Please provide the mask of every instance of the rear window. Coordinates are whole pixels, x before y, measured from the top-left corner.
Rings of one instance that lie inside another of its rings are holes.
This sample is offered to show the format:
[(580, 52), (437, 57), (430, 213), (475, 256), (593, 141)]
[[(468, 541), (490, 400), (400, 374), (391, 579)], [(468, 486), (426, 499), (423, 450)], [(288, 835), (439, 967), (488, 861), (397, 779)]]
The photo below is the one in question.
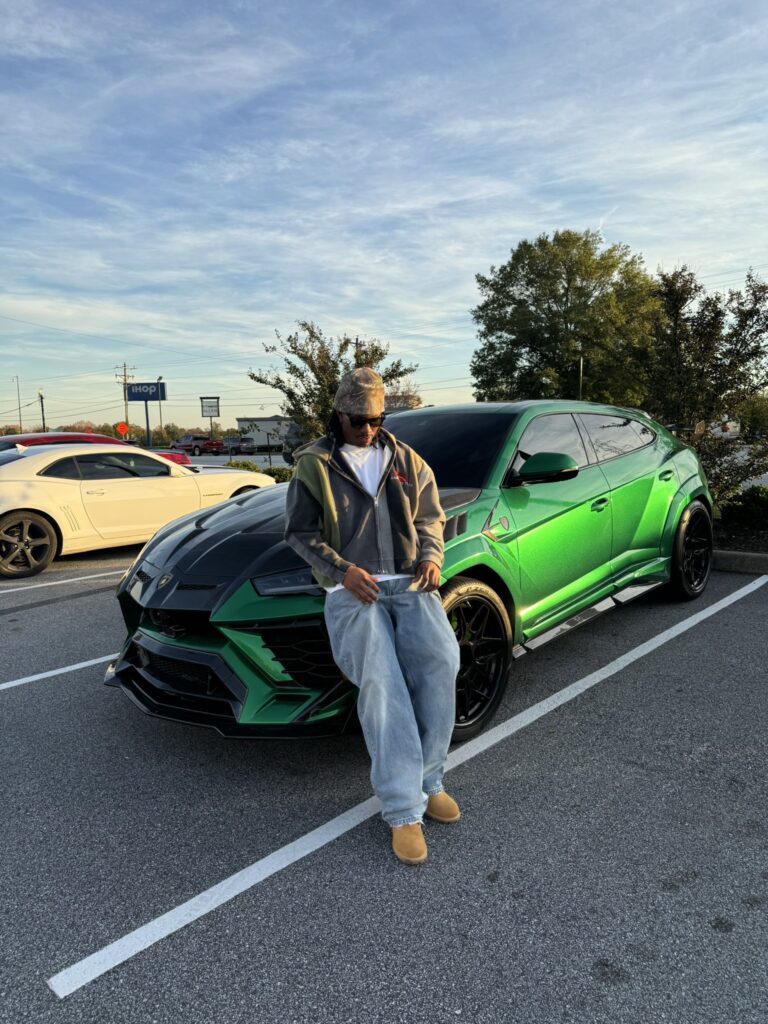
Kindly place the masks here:
[(439, 487), (483, 487), (499, 456), (500, 451), (516, 419), (513, 413), (491, 412), (413, 412), (388, 415), (385, 421), (385, 428), (416, 451), (432, 469)]
[(651, 443), (655, 437), (654, 432), (646, 425), (627, 417), (611, 416), (595, 414), (581, 414), (580, 418), (586, 427), (595, 450), (598, 460), (602, 462), (642, 448)]

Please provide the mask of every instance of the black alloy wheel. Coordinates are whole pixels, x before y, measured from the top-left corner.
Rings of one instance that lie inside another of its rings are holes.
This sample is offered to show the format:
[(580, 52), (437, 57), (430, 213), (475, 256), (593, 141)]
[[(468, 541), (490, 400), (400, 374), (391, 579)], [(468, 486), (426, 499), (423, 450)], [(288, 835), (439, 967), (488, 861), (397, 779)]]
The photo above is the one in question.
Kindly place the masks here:
[(52, 561), (57, 553), (58, 543), (56, 532), (50, 522), (40, 515), (26, 511), (8, 513), (0, 518), (0, 577), (13, 578), (24, 578), (33, 576), (43, 571)]
[(682, 514), (676, 533), (673, 547), (671, 585), (675, 595), (684, 600), (692, 600), (698, 598), (704, 591), (708, 582), (712, 565), (713, 541), (712, 520), (707, 506), (699, 500), (694, 500), (687, 507)]
[(201, 450), (199, 446), (194, 446), (193, 450), (192, 452), (193, 456), (198, 456), (201, 454)]
[(456, 722), (453, 734), (453, 742), (462, 742), (480, 733), (494, 715), (506, 690), (510, 668), (513, 632), (508, 612), (503, 602), (495, 591), (483, 582), (460, 576), (451, 580), (441, 591), (443, 606), (459, 643), (460, 655), (460, 667), (456, 683)]

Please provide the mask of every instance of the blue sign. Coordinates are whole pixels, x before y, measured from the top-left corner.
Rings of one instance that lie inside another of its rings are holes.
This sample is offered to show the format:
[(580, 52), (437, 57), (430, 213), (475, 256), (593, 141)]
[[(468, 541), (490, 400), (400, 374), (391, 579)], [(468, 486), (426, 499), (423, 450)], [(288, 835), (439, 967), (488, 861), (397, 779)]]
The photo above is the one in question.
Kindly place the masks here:
[(136, 383), (127, 385), (127, 401), (162, 401), (166, 400), (166, 386), (164, 382), (149, 382), (147, 383)]

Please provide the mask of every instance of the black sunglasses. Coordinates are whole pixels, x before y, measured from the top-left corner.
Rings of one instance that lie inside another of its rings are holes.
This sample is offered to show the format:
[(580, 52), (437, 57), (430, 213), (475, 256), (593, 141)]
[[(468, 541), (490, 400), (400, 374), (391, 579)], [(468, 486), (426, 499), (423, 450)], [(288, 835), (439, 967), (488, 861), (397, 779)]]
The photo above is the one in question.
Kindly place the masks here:
[(352, 427), (356, 429), (360, 429), (367, 424), (374, 428), (380, 427), (383, 423), (385, 419), (385, 414), (382, 414), (376, 417), (368, 417), (356, 415), (352, 415), (345, 413)]

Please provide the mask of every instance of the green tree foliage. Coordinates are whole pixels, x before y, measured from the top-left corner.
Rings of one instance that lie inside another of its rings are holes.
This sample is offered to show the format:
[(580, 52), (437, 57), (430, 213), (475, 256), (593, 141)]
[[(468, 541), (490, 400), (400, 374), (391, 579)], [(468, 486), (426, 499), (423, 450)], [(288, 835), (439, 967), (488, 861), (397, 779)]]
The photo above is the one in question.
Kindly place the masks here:
[(768, 385), (768, 286), (749, 272), (744, 291), (730, 290), (726, 297), (719, 293), (707, 295), (693, 273), (685, 265), (673, 272), (658, 274), (658, 294), (662, 305), (655, 329), (645, 407), (658, 421), (675, 426), (700, 455), (716, 505), (723, 506), (737, 495), (745, 482), (768, 472), (768, 438), (745, 445), (730, 438), (713, 434), (712, 426), (731, 418), (743, 404), (758, 396)]
[(390, 347), (377, 339), (361, 340), (344, 335), (333, 340), (324, 336), (320, 328), (308, 321), (299, 321), (297, 331), (284, 338), (276, 331), (277, 344), (265, 345), (267, 353), (279, 353), (286, 365), (283, 371), (248, 372), (253, 381), (276, 389), (285, 396), (280, 410), (297, 425), (303, 441), (307, 441), (324, 433), (333, 408), (333, 399), (344, 374), (357, 367), (366, 366), (375, 369), (388, 387), (416, 370), (416, 365), (405, 365), (398, 359), (382, 369), (381, 365), (388, 355)]
[(519, 242), (506, 263), (476, 278), (483, 301), (472, 311), (482, 344), (471, 360), (475, 398), (480, 401), (540, 398), (579, 398), (579, 363), (583, 357), (583, 399), (638, 405), (646, 391), (642, 368), (651, 343), (652, 327), (659, 305), (652, 278), (645, 272), (641, 256), (631, 256), (627, 245), (604, 246), (599, 232), (566, 230)]
[(768, 392), (763, 392), (751, 396), (736, 406), (736, 413), (740, 421), (742, 438), (751, 439), (768, 437)]

